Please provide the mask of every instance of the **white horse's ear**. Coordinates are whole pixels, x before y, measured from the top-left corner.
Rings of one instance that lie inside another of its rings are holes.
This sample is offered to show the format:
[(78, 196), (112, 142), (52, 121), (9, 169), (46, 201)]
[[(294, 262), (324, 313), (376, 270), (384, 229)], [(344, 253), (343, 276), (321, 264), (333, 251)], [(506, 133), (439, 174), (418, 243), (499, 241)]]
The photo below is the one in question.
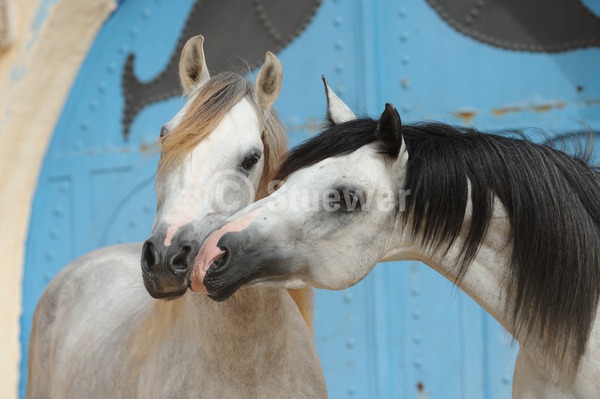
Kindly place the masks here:
[(260, 107), (264, 110), (269, 110), (279, 96), (282, 84), (283, 73), (281, 63), (275, 55), (269, 51), (267, 51), (265, 57), (265, 61), (259, 72), (254, 84), (254, 88)]
[(357, 119), (354, 113), (350, 109), (336, 94), (329, 86), (327, 81), (324, 75), (322, 75), (322, 79), (324, 84), (327, 100), (327, 118), (331, 123), (336, 124), (346, 122), (352, 120)]
[(179, 73), (181, 84), (185, 94), (188, 94), (197, 87), (207, 82), (210, 78), (204, 55), (203, 46), (204, 39), (202, 35), (198, 35), (189, 39), (186, 43), (182, 51), (179, 64)]
[(409, 156), (408, 151), (405, 140), (403, 135), (401, 142), (401, 146), (399, 154), (396, 162), (404, 166), (408, 161)]

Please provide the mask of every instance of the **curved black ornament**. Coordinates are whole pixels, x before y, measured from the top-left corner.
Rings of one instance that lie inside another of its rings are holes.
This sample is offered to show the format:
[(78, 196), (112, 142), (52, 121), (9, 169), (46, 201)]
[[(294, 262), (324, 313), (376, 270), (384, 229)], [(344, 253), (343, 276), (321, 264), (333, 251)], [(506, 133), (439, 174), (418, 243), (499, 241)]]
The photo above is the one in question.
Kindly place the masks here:
[(129, 53), (122, 74), (122, 84), (125, 101), (125, 107), (122, 121), (123, 125), (124, 139), (128, 138), (131, 125), (136, 115), (145, 107), (152, 103), (180, 95), (181, 91), (178, 74), (179, 55), (187, 39), (197, 34), (203, 34), (206, 40), (205, 53), (211, 73), (216, 73), (234, 68), (256, 68), (264, 59), (264, 55), (267, 50), (277, 53), (299, 35), (312, 19), (322, 0), (296, 0), (292, 1), (270, 0), (196, 0), (166, 67), (156, 78), (149, 82), (143, 83), (138, 80), (134, 72), (135, 54)]
[(520, 51), (553, 53), (588, 47), (600, 47), (600, 17), (596, 15), (579, 0), (427, 0), (431, 7), (454, 29), (476, 40), (497, 47)]

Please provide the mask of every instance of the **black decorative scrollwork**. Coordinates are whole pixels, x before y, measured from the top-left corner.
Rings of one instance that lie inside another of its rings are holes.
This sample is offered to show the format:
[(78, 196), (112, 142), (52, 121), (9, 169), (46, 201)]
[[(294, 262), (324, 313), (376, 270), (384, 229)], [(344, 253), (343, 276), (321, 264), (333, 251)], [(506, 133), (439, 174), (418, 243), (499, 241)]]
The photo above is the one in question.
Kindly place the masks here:
[(189, 37), (201, 33), (206, 38), (205, 53), (211, 73), (246, 67), (254, 68), (261, 63), (267, 50), (277, 53), (299, 35), (312, 19), (322, 0), (296, 0), (292, 1), (268, 0), (196, 0), (166, 67), (158, 76), (151, 81), (143, 83), (138, 80), (134, 71), (135, 54), (129, 53), (122, 74), (122, 85), (125, 101), (125, 107), (122, 119), (124, 139), (127, 140), (133, 120), (142, 109), (151, 104), (181, 94), (178, 75), (178, 60), (183, 46)]

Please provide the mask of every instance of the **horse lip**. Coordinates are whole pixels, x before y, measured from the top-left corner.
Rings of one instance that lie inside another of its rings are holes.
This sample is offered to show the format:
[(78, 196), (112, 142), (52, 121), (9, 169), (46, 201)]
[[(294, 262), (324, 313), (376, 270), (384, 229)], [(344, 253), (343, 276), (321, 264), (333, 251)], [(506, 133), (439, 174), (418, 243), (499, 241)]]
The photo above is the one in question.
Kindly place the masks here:
[[(208, 268), (206, 273), (208, 274), (210, 271), (212, 275), (213, 274), (223, 268), (221, 267), (227, 263), (228, 252), (224, 250), (224, 252), (220, 254), (213, 260), (211, 264)], [(222, 248), (219, 249), (223, 250)]]
[(226, 300), (236, 293), (243, 284), (242, 280), (235, 283), (222, 288), (211, 294), (208, 294), (209, 298), (217, 302), (221, 302)]
[(182, 289), (177, 291), (165, 292), (160, 292), (153, 290), (155, 289), (149, 288), (146, 284), (146, 289), (150, 296), (155, 299), (159, 299), (168, 301), (177, 299), (181, 297), (186, 293), (188, 289), (188, 285), (187, 285)]
[(230, 284), (221, 287), (211, 291), (205, 282), (205, 286), (207, 289), (209, 298), (218, 302), (224, 301), (230, 297), (238, 291), (241, 287), (245, 285), (256, 277), (255, 275), (251, 275), (247, 277), (243, 277)]

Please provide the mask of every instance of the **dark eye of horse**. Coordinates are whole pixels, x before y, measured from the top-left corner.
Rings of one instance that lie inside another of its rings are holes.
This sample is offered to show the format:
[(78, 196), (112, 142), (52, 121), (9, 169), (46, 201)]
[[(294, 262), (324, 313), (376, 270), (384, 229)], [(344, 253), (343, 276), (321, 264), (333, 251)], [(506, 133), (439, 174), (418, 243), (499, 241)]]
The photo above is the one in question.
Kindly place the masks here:
[(168, 134), (169, 131), (167, 127), (166, 126), (162, 126), (160, 130), (160, 134), (159, 137), (162, 138), (167, 134)]
[(340, 200), (339, 205), (340, 210), (348, 212), (352, 212), (356, 210), (360, 207), (362, 208), (362, 199), (361, 195), (354, 190), (343, 189), (338, 190)]
[(260, 158), (260, 154), (253, 154), (248, 156), (243, 160), (241, 165), (244, 169), (248, 171), (250, 170), (256, 165)]

